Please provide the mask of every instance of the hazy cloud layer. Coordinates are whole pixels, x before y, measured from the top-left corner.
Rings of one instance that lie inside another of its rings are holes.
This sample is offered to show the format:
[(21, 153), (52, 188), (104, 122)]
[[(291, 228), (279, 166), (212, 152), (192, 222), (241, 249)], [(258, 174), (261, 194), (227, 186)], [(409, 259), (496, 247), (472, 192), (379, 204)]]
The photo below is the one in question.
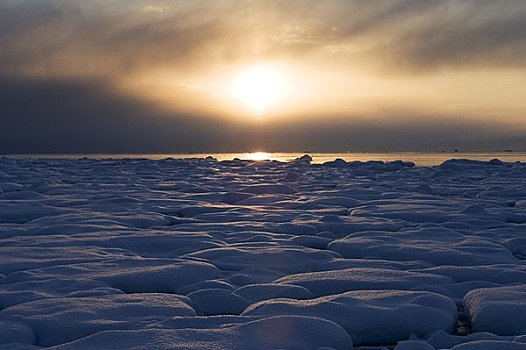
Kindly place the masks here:
[(3, 49), (0, 54), (4, 73), (22, 68), (27, 69), (55, 72), (62, 70), (80, 74), (82, 70), (94, 73), (113, 74), (156, 64), (178, 65), (233, 60), (252, 54), (266, 55), (307, 54), (314, 52), (337, 52), (365, 58), (386, 65), (391, 69), (412, 70), (424, 70), (444, 66), (486, 65), (494, 69), (499, 66), (524, 67), (526, 50), (526, 2), (519, 0), (494, 1), (490, 0), (407, 0), (377, 1), (357, 0), (315, 1), (311, 0), (293, 1), (111, 1), (27, 1), (5, 0), (0, 2), (0, 42)]
[(480, 124), (449, 116), (427, 118), (421, 114), (391, 111), (389, 122), (375, 123), (382, 115), (370, 115), (360, 121), (340, 118), (341, 122), (327, 123), (322, 120), (300, 123), (287, 121), (272, 125), (258, 124), (253, 122), (235, 123), (222, 121), (204, 116), (167, 114), (128, 97), (116, 94), (99, 82), (23, 80), (4, 80), (0, 81), (0, 103), (2, 110), (0, 117), (0, 153), (123, 153), (215, 152), (267, 150), (272, 151), (289, 150), (293, 151), (400, 150), (475, 149), (492, 149), (496, 143), (503, 148), (514, 146), (526, 146), (521, 140), (519, 132), (513, 133), (495, 123)]
[[(303, 66), (329, 67), (344, 76), (360, 71), (380, 79), (412, 79), (416, 76), (431, 76), (427, 87), (432, 98), (435, 87), (432, 77), (445, 71), (453, 77), (457, 72), (515, 70), (525, 73), (526, 66), (526, 0), (378, 0), (260, 0), (192, 0), (170, 1), (150, 0), (80, 1), (0, 0), (0, 153), (25, 152), (120, 152), (231, 151), (260, 148), (269, 150), (436, 149), (451, 147), (498, 148), (510, 142), (520, 145), (525, 124), (515, 128), (513, 133), (500, 121), (515, 120), (521, 115), (504, 115), (502, 120), (486, 122), (465, 110), (455, 115), (436, 107), (424, 112), (413, 112), (426, 101), (400, 100), (398, 110), (386, 110), (358, 116), (343, 113), (338, 118), (321, 114), (305, 123), (286, 121), (255, 125), (250, 121), (220, 121), (217, 117), (174, 107), (167, 112), (139, 94), (140, 90), (151, 91), (150, 86), (134, 86), (134, 95), (124, 93), (123, 84), (138, 75), (162, 68), (186, 74), (204, 71), (210, 67), (239, 63), (255, 59), (285, 59)], [(524, 110), (524, 102), (515, 98), (505, 101), (507, 110)], [(500, 84), (519, 97), (521, 87), (506, 85), (506, 80)], [(494, 97), (489, 93), (479, 97), (486, 102)], [(338, 95), (345, 86), (339, 85), (331, 94)], [(467, 104), (477, 104), (472, 95)]]
[(236, 126), (195, 116), (186, 116), (173, 114), (167, 115), (149, 105), (115, 93), (100, 82), (24, 80), (5, 80), (0, 80), (0, 103), (2, 110), (0, 117), (0, 153), (59, 153), (92, 152), (96, 153), (117, 152), (160, 152), (170, 150), (190, 150), (195, 146), (200, 149), (210, 149), (231, 139), (232, 143), (226, 143), (225, 147), (237, 148), (235, 137), (237, 133)]

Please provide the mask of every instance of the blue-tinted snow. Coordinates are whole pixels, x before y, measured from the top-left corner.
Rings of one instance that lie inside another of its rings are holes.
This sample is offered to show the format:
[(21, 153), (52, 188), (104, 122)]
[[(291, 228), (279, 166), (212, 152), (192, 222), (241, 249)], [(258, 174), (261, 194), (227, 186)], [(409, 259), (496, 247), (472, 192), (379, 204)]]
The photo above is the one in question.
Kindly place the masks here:
[(340, 160), (311, 165), (309, 156), (293, 162), (216, 161), (212, 159), (164, 160), (130, 159), (0, 159), (0, 349), (326, 349), (349, 350), (355, 348), (381, 349), (382, 344), (398, 350), (425, 349), (525, 349), (526, 343), (526, 164), (456, 160), (434, 167), (416, 167), (410, 162), (347, 162)]

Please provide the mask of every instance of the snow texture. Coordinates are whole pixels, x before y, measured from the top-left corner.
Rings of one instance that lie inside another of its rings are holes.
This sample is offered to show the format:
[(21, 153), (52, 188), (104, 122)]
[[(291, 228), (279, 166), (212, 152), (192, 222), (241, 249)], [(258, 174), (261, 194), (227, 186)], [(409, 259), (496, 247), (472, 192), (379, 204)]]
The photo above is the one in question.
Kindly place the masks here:
[(245, 310), (244, 315), (275, 316), (285, 314), (293, 315), (314, 316), (328, 319), (339, 324), (347, 330), (356, 344), (392, 343), (402, 339), (407, 339), (412, 333), (422, 337), (435, 330), (441, 329), (450, 332), (454, 331), (457, 309), (455, 303), (449, 298), (433, 293), (426, 292), (367, 290), (360, 290), (307, 300), (281, 299), (273, 299), (257, 303), (250, 306)]
[(469, 292), (464, 299), (465, 304), (470, 316), (473, 329), (477, 331), (490, 332), (501, 335), (505, 335), (526, 334), (526, 285), (518, 285), (518, 286), (476, 289)]
[(416, 167), (410, 162), (347, 162), (342, 159), (314, 165), (310, 156), (306, 155), (290, 162), (199, 159), (20, 159), (0, 158), (0, 349), (24, 350), (47, 349), (199, 349), (378, 350), (382, 349), (415, 350), (526, 349), (526, 164), (514, 163), (450, 160), (436, 167)]

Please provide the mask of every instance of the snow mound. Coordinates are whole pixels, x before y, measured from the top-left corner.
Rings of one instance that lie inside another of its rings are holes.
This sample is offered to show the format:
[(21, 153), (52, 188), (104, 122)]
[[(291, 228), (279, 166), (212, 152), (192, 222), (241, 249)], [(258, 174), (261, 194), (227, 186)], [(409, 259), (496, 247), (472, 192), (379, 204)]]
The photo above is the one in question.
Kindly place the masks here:
[(192, 350), (203, 349), (226, 350), (261, 350), (276, 349), (299, 350), (317, 350), (321, 348), (332, 348), (340, 350), (353, 350), (352, 339), (341, 327), (334, 323), (326, 320), (310, 317), (283, 316), (267, 318), (238, 325), (216, 329), (183, 329), (179, 330), (161, 329), (122, 331), (106, 331), (69, 343), (50, 348), (48, 350), (89, 350), (93, 349), (106, 350), (114, 349), (145, 350)]
[(304, 273), (287, 276), (277, 280), (276, 283), (280, 283), (296, 285), (306, 288), (316, 296), (320, 296), (340, 293), (355, 290), (409, 290), (413, 289), (417, 290), (421, 286), (430, 284), (437, 285), (453, 282), (451, 278), (435, 275), (415, 272), (394, 270), (390, 269), (368, 268), (352, 268), (339, 270)]
[(35, 350), (46, 346), (93, 349), (294, 349), (333, 350), (352, 349), (350, 333), (364, 350), (430, 348), (436, 349), (522, 347), (525, 335), (526, 226), (526, 164), (489, 161), (452, 160), (435, 167), (416, 167), (410, 162), (348, 162), (340, 160), (314, 165), (309, 155), (291, 162), (200, 159), (18, 159), (0, 158), (0, 349)]
[(187, 297), (191, 300), (191, 304), (197, 313), (205, 315), (226, 315), (230, 314), (234, 315), (238, 315), (250, 304), (247, 300), (234, 292), (223, 289), (213, 288), (209, 289), (202, 289), (188, 294)]
[[(274, 272), (278, 276), (292, 273), (313, 270), (317, 266), (334, 258), (334, 253), (301, 247), (281, 247), (273, 245), (268, 247), (254, 246), (248, 246), (229, 247), (209, 249), (183, 256), (189, 258), (200, 259), (216, 266), (222, 270), (227, 270), (242, 271), (249, 268), (259, 268), (263, 267)], [(271, 276), (268, 282), (272, 280)]]
[[(110, 295), (102, 297), (68, 298), (62, 298), (44, 299), (17, 305), (0, 311), (0, 320), (7, 322), (16, 322), (29, 327), (34, 331), (39, 346), (50, 346), (60, 344), (106, 330), (127, 329), (138, 323), (158, 321), (175, 316), (194, 316), (195, 312), (191, 307), (183, 302), (178, 296), (166, 294), (148, 294), (144, 293), (135, 295)], [(30, 340), (30, 335), (26, 335), (27, 339), (34, 343), (34, 338)]]
[(32, 344), (36, 344), (36, 337), (35, 333), (32, 328), (22, 323), (10, 321), (0, 321), (0, 344), (11, 344), (15, 343)]
[[(515, 263), (516, 259), (508, 248), (491, 240), (480, 237), (471, 237), (446, 230), (427, 230), (415, 231), (410, 230), (396, 232), (396, 234), (385, 232), (371, 232), (365, 236), (361, 233), (349, 235), (348, 237), (334, 241), (328, 245), (328, 248), (339, 253), (346, 258), (372, 258), (399, 261), (410, 261), (417, 260), (426, 261), (436, 265), (477, 265), (493, 263)], [(421, 221), (415, 217), (414, 221)], [(408, 215), (417, 215), (413, 213)], [(430, 213), (436, 217), (436, 214)]]
[(440, 329), (451, 332), (455, 327), (457, 309), (455, 304), (451, 299), (434, 293), (409, 291), (388, 291), (377, 290), (373, 291), (355, 291), (308, 300), (280, 299), (273, 299), (257, 303), (249, 306), (242, 315), (272, 316), (281, 315), (298, 315), (324, 318), (340, 325), (349, 332), (355, 344), (374, 343), (394, 343), (398, 341), (407, 339), (412, 333), (422, 337), (430, 333)]
[(526, 285), (519, 285), (517, 286), (475, 289), (469, 292), (464, 299), (465, 306), (469, 313), (472, 329), (476, 331), (486, 332), (490, 332), (501, 335), (517, 335), (526, 334)]
[(50, 206), (36, 202), (37, 203), (14, 201), (2, 200), (2, 210), (0, 210), (0, 223), (15, 223), (22, 224), (38, 218), (49, 216), (54, 216), (65, 213), (66, 210)]
[(80, 279), (102, 281), (109, 287), (119, 289), (127, 293), (156, 292), (173, 292), (186, 285), (222, 277), (222, 273), (214, 266), (203, 262), (172, 259), (137, 259), (118, 259), (96, 262), (62, 265), (13, 273), (6, 279), (11, 283), (37, 280), (62, 279)]
[(257, 284), (247, 285), (236, 289), (235, 293), (252, 303), (269, 299), (279, 298), (302, 299), (309, 299), (314, 298), (314, 295), (306, 288), (300, 286), (275, 283), (269, 283), (267, 284)]
[(408, 340), (406, 341), (402, 341), (398, 343), (394, 349), (395, 350), (435, 350), (435, 348), (427, 342), (419, 340)]
[(290, 187), (286, 185), (282, 184), (259, 184), (257, 185), (253, 185), (242, 188), (241, 192), (258, 195), (265, 194), (293, 194), (297, 192)]
[(450, 266), (448, 265), (423, 269), (419, 270), (422, 272), (440, 275), (448, 276), (452, 278), (457, 282), (481, 281), (502, 284), (510, 284), (523, 283), (526, 279), (526, 266), (519, 264), (495, 264), (491, 265), (483, 264), (485, 265), (473, 266)]
[(15, 283), (0, 284), (0, 305), (4, 308), (36, 300), (43, 299), (61, 297), (100, 296), (111, 294), (124, 294), (122, 290), (110, 287), (105, 282), (79, 278), (55, 278), (57, 279), (35, 280), (24, 281)]
[(469, 342), (457, 345), (452, 348), (452, 350), (526, 350), (526, 344), (522, 343), (500, 340), (481, 340), (479, 341)]

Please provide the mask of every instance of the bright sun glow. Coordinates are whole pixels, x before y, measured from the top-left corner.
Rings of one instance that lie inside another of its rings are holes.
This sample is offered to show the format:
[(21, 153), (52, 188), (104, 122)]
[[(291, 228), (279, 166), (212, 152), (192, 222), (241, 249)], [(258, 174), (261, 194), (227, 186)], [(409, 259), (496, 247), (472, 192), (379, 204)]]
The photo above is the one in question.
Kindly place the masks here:
[(240, 72), (234, 80), (229, 90), (229, 94), (243, 104), (253, 112), (258, 115), (262, 114), (275, 105), (282, 99), (285, 91), (284, 84), (282, 78), (277, 70), (269, 65), (258, 64), (250, 67)]
[(251, 153), (248, 153), (244, 156), (242, 157), (245, 159), (257, 161), (269, 160), (270, 158), (270, 154), (265, 152), (255, 152)]

